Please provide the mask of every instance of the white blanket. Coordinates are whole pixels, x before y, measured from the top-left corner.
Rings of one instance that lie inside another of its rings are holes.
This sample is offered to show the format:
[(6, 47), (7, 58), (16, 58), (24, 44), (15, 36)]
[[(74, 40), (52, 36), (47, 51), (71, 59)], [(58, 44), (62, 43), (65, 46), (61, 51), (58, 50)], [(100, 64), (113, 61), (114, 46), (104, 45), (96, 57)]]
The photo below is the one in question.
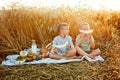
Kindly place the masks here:
[[(44, 58), (39, 60), (35, 60), (31, 62), (26, 62), (19, 64), (15, 64), (15, 62), (17, 58), (19, 55), (9, 55), (7, 56), (5, 61), (3, 61), (1, 65), (13, 66), (16, 65), (31, 64), (35, 64), (46, 63), (55, 63), (53, 64), (60, 63), (65, 63), (69, 62), (78, 61), (86, 60), (90, 62), (93, 62), (98, 61), (103, 62), (104, 60), (100, 55), (95, 57), (95, 59), (92, 59), (87, 56), (84, 56), (80, 59), (79, 60), (77, 56), (75, 59), (71, 59), (65, 60), (67, 59), (62, 59), (58, 60), (49, 58)], [(28, 51), (29, 53), (30, 49), (28, 49), (24, 51)], [(38, 53), (39, 51), (41, 49), (38, 49)]]
[(7, 56), (5, 61), (3, 61), (1, 65), (13, 66), (16, 65), (29, 64), (34, 64), (47, 63), (64, 63), (76, 61), (80, 61), (84, 60), (84, 59), (89, 61), (90, 62), (100, 61), (103, 62), (104, 60), (100, 55), (95, 57), (95, 59), (92, 59), (86, 56), (84, 56), (80, 59), (75, 58), (77, 59), (67, 59), (69, 60), (64, 59), (56, 60), (57, 59), (46, 58), (38, 60), (35, 60), (31, 62), (25, 62), (21, 64), (15, 64), (16, 58), (20, 55), (10, 55), (8, 56)]

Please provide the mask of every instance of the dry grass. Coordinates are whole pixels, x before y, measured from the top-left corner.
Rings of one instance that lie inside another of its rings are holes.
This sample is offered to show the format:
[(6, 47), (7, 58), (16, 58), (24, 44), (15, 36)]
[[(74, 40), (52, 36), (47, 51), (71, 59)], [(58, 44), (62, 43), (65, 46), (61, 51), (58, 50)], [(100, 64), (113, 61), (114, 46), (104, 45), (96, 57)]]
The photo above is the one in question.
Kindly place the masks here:
[(10, 79), (8, 80), (17, 79), (21, 79), (30, 80), (37, 79), (48, 80), (46, 79), (53, 80), (64, 80), (62, 79), (69, 80), (102, 80), (104, 79), (109, 80), (113, 80), (120, 79), (120, 68), (119, 70), (120, 64), (120, 58), (119, 60), (120, 54), (120, 50), (119, 52), (120, 46), (120, 12), (118, 11), (107, 11), (101, 10), (97, 11), (82, 9), (75, 9), (77, 10), (68, 7), (64, 8), (63, 7), (57, 8), (48, 8), (44, 7), (38, 8), (28, 8), (20, 7), (17, 9), (13, 8), (9, 10), (3, 9), (0, 12), (0, 54), (2, 59), (0, 61), (1, 61), (6, 58), (4, 54), (13, 52), (17, 53), (21, 50), (22, 50), (31, 46), (31, 40), (34, 39), (37, 41), (38, 47), (41, 47), (42, 43), (46, 40), (48, 39), (52, 39), (58, 34), (57, 29), (57, 25), (61, 22), (67, 22), (70, 26), (70, 34), (72, 37), (74, 43), (76, 35), (79, 34), (79, 27), (80, 23), (84, 22), (88, 22), (91, 26), (91, 27), (94, 31), (93, 35), (94, 35), (96, 42), (97, 46), (95, 47), (100, 47), (102, 53), (101, 55), (105, 58), (105, 62), (101, 63), (98, 62), (94, 63), (90, 63), (85, 61), (79, 62), (75, 62), (64, 64), (49, 64), (31, 65), (27, 65), (10, 67), (0, 66), (0, 78), (3, 79)]

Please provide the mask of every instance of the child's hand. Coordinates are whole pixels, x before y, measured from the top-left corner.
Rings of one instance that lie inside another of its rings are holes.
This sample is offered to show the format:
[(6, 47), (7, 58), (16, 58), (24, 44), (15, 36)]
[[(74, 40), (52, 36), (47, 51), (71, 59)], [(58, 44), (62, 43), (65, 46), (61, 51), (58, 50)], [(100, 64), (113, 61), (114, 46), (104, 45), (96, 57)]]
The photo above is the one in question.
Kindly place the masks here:
[(89, 33), (88, 36), (90, 39), (93, 37), (92, 33)]
[(66, 46), (69, 50), (71, 47), (71, 45), (69, 44)]
[(86, 34), (85, 33), (81, 33), (81, 38), (83, 39)]
[(90, 32), (90, 34), (88, 36), (91, 41), (93, 42), (94, 41), (93, 36)]
[(54, 49), (55, 54), (58, 50), (58, 48), (56, 46)]

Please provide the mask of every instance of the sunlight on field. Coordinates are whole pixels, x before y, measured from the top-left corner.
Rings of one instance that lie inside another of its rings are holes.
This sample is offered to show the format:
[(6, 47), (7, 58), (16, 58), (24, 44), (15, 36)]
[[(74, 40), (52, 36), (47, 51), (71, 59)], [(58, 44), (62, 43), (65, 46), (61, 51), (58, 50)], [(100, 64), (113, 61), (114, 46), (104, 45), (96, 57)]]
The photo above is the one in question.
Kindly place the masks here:
[[(97, 49), (98, 47), (101, 51), (100, 55), (106, 60), (103, 62), (89, 62), (85, 61), (73, 62), (65, 64), (44, 64), (28, 65), (24, 65), (8, 67), (6, 66), (0, 65), (0, 80), (15, 80), (13, 79), (22, 80), (60, 80), (58, 79), (65, 80), (120, 80), (120, 5), (119, 7), (120, 0), (0, 0), (0, 53), (0, 62), (6, 60), (6, 56), (10, 54), (10, 55), (15, 54), (19, 54), (21, 50), (31, 48), (31, 40), (35, 39), (37, 44), (37, 48), (42, 48), (45, 43), (45, 41), (48, 43), (47, 41), (51, 40), (51, 42), (54, 38), (54, 37), (58, 35), (58, 31), (57, 27), (59, 23), (64, 22), (68, 23), (70, 27), (70, 35), (72, 38), (74, 44), (75, 42), (76, 36), (79, 34), (80, 24), (84, 22), (88, 22), (90, 24), (90, 28), (94, 30), (93, 35), (95, 40), (96, 46)], [(12, 61), (12, 58), (9, 60)], [(71, 8), (74, 7), (76, 8)]]
[(54, 7), (58, 6), (56, 7), (61, 6), (67, 6), (76, 7), (80, 7), (89, 8), (97, 10), (100, 9), (115, 10), (120, 10), (120, 4), (119, 6), (120, 0), (28, 0), (30, 1), (26, 0), (0, 0), (0, 7), (4, 7), (2, 6), (7, 7), (8, 5), (12, 5), (10, 4), (15, 3), (26, 6), (33, 6), (37, 7), (44, 6), (56, 6)]

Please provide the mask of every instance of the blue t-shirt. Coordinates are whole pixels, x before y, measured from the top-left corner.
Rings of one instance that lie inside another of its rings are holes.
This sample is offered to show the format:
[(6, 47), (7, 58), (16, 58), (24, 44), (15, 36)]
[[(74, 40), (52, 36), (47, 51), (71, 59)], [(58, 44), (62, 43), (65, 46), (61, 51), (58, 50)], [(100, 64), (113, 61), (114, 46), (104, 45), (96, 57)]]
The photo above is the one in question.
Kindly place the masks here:
[[(59, 35), (60, 36), (56, 36), (53, 41), (53, 45), (64, 45), (67, 41), (68, 43), (69, 45), (70, 43), (71, 48), (74, 48), (73, 41), (72, 43), (72, 38), (68, 35), (64, 38)], [(67, 51), (68, 53), (69, 49), (66, 47), (62, 47), (64, 48), (58, 48), (58, 52), (57, 53), (58, 55), (62, 55), (62, 56), (66, 54)], [(52, 47), (51, 52), (52, 53), (54, 53), (54, 47)]]

